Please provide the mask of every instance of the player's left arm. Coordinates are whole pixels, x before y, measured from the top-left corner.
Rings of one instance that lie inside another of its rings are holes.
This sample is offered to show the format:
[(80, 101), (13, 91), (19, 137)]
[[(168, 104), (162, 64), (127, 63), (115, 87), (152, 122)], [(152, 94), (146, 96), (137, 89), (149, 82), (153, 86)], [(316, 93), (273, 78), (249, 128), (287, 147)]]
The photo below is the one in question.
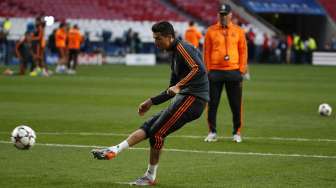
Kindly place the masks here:
[(239, 62), (239, 71), (242, 73), (240, 74), (245, 74), (247, 70), (247, 54), (248, 56), (247, 49), (247, 45), (245, 32), (242, 30), (238, 33), (240, 33), (239, 38), (238, 44)]
[(197, 58), (196, 59), (197, 55), (191, 48), (185, 47), (181, 44), (178, 44), (177, 47), (179, 53), (184, 60), (184, 61), (187, 65), (189, 68), (189, 73), (183, 78), (175, 85), (171, 87), (171, 91), (175, 93), (177, 92), (177, 93), (186, 85), (192, 80), (196, 77), (200, 70), (200, 68), (199, 67), (202, 62)]

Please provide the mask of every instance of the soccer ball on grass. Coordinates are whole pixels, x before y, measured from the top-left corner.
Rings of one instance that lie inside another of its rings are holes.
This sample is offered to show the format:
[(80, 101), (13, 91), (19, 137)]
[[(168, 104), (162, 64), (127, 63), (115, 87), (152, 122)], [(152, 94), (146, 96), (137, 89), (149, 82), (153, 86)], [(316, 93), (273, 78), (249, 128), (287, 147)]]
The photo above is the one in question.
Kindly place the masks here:
[(330, 116), (332, 112), (332, 109), (330, 105), (325, 103), (324, 103), (320, 105), (319, 104), (318, 112), (320, 115), (325, 116)]
[(35, 144), (36, 136), (35, 131), (31, 128), (25, 125), (20, 125), (13, 130), (11, 134), (11, 140), (16, 148), (19, 149), (29, 149)]

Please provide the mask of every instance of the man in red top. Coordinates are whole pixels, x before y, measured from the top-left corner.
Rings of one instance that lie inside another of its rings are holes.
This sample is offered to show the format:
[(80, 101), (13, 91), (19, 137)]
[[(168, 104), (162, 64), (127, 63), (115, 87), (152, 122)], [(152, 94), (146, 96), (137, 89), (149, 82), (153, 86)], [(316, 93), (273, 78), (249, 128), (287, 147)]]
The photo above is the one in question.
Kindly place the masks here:
[(287, 39), (286, 44), (287, 42), (286, 58), (286, 63), (289, 64), (291, 63), (292, 49), (293, 43), (293, 39), (291, 35), (287, 35)]

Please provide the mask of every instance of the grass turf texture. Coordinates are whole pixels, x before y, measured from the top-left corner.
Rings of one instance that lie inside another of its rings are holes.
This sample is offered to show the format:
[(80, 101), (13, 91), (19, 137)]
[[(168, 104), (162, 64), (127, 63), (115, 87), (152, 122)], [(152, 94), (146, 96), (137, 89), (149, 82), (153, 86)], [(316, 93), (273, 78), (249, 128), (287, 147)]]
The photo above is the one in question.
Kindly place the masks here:
[[(158, 172), (159, 187), (336, 187), (336, 117), (334, 112), (331, 117), (323, 117), (316, 114), (319, 103), (328, 102), (336, 111), (336, 67), (325, 67), (278, 65), (250, 65), (252, 80), (244, 82), (244, 112), (243, 143), (239, 144), (232, 143), (229, 138), (232, 130), (231, 115), (224, 91), (218, 114), (218, 135), (225, 136), (216, 143), (204, 143), (203, 138), (207, 133), (205, 114), (198, 120), (187, 125), (167, 139)], [(165, 65), (150, 67), (129, 67), (117, 65), (109, 66), (80, 66), (76, 76), (56, 75), (49, 78), (22, 76), (0, 77), (0, 141), (9, 141), (9, 134), (14, 127), (21, 124), (30, 125), (37, 133), (37, 143), (49, 143), (69, 145), (82, 145), (86, 147), (73, 147), (37, 145), (28, 151), (21, 151), (6, 143), (0, 143), (0, 187), (121, 187), (128, 187), (117, 182), (129, 182), (142, 175), (147, 167), (148, 151), (141, 149), (149, 147), (147, 141), (137, 145), (135, 149), (123, 152), (114, 161), (97, 161), (92, 159), (89, 153), (93, 145), (106, 146), (118, 143), (148, 118), (168, 104), (156, 106), (144, 117), (137, 116), (137, 107), (143, 100), (160, 92), (167, 87), (169, 79), (169, 67)], [(303, 138), (308, 140), (299, 140), (271, 139), (275, 137), (284, 138)], [(195, 138), (183, 137), (187, 135), (200, 136)], [(100, 135), (100, 133), (112, 133), (117, 135)], [(313, 156), (329, 156), (329, 158), (317, 158)], [(169, 149), (180, 149), (184, 151), (173, 151)], [(263, 154), (284, 154), (283, 156)], [(330, 139), (320, 141), (317, 139)], [(196, 153), (190, 150), (202, 152)], [(1, 72), (5, 69), (0, 67)]]

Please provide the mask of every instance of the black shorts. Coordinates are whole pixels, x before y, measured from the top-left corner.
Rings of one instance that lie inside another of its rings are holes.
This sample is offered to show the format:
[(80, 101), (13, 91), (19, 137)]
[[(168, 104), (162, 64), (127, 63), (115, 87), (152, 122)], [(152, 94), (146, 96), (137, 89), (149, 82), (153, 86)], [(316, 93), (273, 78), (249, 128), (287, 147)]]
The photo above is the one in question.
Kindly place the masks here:
[(69, 60), (73, 60), (77, 59), (79, 52), (79, 50), (77, 49), (69, 49)]
[(144, 123), (140, 128), (146, 132), (146, 136), (149, 140), (152, 147), (156, 149), (161, 149), (163, 145), (165, 137), (171, 133), (179, 129), (187, 123), (196, 119), (200, 117), (206, 105), (206, 101), (197, 97), (189, 95), (181, 95), (177, 94), (171, 101), (171, 104), (165, 109), (155, 115)]

